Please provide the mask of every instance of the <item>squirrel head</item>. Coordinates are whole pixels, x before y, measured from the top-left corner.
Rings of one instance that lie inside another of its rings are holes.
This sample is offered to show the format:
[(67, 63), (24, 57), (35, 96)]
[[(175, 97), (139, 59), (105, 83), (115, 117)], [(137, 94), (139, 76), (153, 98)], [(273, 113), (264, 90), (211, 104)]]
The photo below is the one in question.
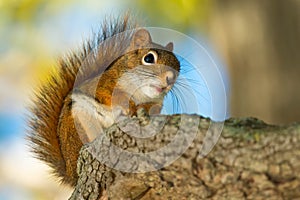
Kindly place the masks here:
[(153, 42), (149, 32), (144, 29), (138, 29), (133, 35), (126, 53), (117, 60), (114, 64), (114, 69), (118, 71), (120, 75), (116, 87), (118, 90), (125, 91), (136, 104), (152, 102), (162, 102), (163, 98), (168, 91), (170, 91), (176, 80), (180, 69), (180, 64), (173, 52), (173, 43), (171, 42), (164, 46)]

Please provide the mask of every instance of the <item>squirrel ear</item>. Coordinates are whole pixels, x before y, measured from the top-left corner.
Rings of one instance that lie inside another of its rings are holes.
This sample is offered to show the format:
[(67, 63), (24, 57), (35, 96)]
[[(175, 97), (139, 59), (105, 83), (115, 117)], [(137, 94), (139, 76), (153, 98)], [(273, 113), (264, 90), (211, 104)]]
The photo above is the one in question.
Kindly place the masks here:
[(150, 34), (147, 30), (142, 28), (138, 30), (134, 33), (132, 42), (132, 46), (136, 48), (149, 45), (152, 41)]
[(173, 45), (174, 47), (173, 42), (170, 42), (164, 47), (169, 51), (173, 51)]

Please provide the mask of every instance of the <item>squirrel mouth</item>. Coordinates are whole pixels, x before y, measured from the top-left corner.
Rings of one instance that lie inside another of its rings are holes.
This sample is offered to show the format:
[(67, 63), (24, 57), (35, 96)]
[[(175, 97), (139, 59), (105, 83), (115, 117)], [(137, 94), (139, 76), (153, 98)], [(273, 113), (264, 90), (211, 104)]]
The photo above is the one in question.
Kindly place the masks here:
[(165, 91), (166, 89), (166, 87), (162, 87), (154, 85), (150, 85), (150, 87), (154, 88), (158, 93), (161, 93)]

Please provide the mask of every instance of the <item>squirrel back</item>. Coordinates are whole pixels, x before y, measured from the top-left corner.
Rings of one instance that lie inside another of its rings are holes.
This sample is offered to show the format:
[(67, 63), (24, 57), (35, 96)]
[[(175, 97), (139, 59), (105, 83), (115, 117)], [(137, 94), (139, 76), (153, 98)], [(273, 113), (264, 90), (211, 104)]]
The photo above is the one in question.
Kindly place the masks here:
[[(74, 113), (85, 113), (84, 108), (77, 102), (84, 101), (91, 96), (89, 89), (92, 82), (99, 81), (96, 91), (96, 96), (89, 101), (102, 109), (107, 107), (111, 107), (111, 101), (112, 89), (116, 86), (116, 82), (110, 77), (114, 77), (117, 79), (122, 71), (130, 66), (130, 63), (135, 63), (132, 68), (139, 64), (136, 58), (137, 52), (127, 53), (128, 49), (134, 39), (138, 43), (144, 43), (144, 37), (137, 38), (137, 33), (133, 29), (137, 28), (136, 23), (131, 22), (130, 17), (126, 14), (123, 18), (116, 19), (111, 22), (104, 21), (101, 31), (97, 34), (95, 38), (84, 43), (82, 49), (59, 61), (57, 73), (52, 73), (48, 82), (37, 90), (32, 101), (32, 105), (29, 109), (31, 114), (28, 121), (30, 129), (28, 136), (32, 150), (38, 159), (45, 161), (53, 170), (54, 175), (61, 178), (62, 182), (75, 186), (77, 179), (76, 164), (80, 149), (85, 142), (90, 142), (86, 129), (85, 122), (76, 127)], [(163, 90), (168, 91), (175, 81), (175, 75), (166, 72), (162, 79), (166, 82), (166, 86), (159, 88), (155, 85), (155, 91), (161, 94)], [(161, 56), (162, 59), (160, 65), (165, 64), (173, 64), (175, 70), (179, 72), (179, 63), (172, 53), (167, 56)], [(143, 99), (143, 96), (152, 95), (153, 91), (151, 89), (148, 93), (136, 95), (136, 99)], [(126, 87), (131, 87), (126, 79), (120, 90), (122, 91), (127, 90)], [(158, 46), (163, 49), (172, 51), (173, 45), (169, 43), (166, 47)], [(159, 50), (154, 56), (161, 55), (165, 55), (164, 50)], [(148, 103), (148, 98), (136, 104), (140, 104)], [(164, 67), (160, 67), (158, 73), (162, 73)], [(104, 129), (112, 123), (110, 121), (107, 125), (103, 125)], [(147, 60), (153, 60), (153, 54)], [(147, 39), (151, 42), (150, 34)], [(72, 99), (73, 92), (76, 100)], [(84, 135), (78, 133), (83, 131)], [(139, 31), (144, 34), (146, 31)], [(123, 102), (116, 102), (121, 105)], [(153, 67), (149, 69), (153, 72)], [(123, 95), (122, 98), (116, 98), (124, 100)], [(96, 120), (93, 124), (98, 124)], [(96, 78), (101, 76), (100, 80)], [(161, 97), (159, 102), (162, 103)], [(126, 97), (126, 93), (122, 92)]]

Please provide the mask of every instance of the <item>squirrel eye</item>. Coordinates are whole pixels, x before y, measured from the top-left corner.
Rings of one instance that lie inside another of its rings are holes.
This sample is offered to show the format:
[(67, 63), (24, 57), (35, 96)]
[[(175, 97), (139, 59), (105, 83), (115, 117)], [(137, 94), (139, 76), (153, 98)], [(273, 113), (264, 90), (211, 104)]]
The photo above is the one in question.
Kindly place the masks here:
[(143, 56), (142, 60), (142, 64), (147, 65), (155, 64), (157, 61), (157, 57), (158, 57), (156, 52), (154, 51), (149, 51), (148, 53)]

